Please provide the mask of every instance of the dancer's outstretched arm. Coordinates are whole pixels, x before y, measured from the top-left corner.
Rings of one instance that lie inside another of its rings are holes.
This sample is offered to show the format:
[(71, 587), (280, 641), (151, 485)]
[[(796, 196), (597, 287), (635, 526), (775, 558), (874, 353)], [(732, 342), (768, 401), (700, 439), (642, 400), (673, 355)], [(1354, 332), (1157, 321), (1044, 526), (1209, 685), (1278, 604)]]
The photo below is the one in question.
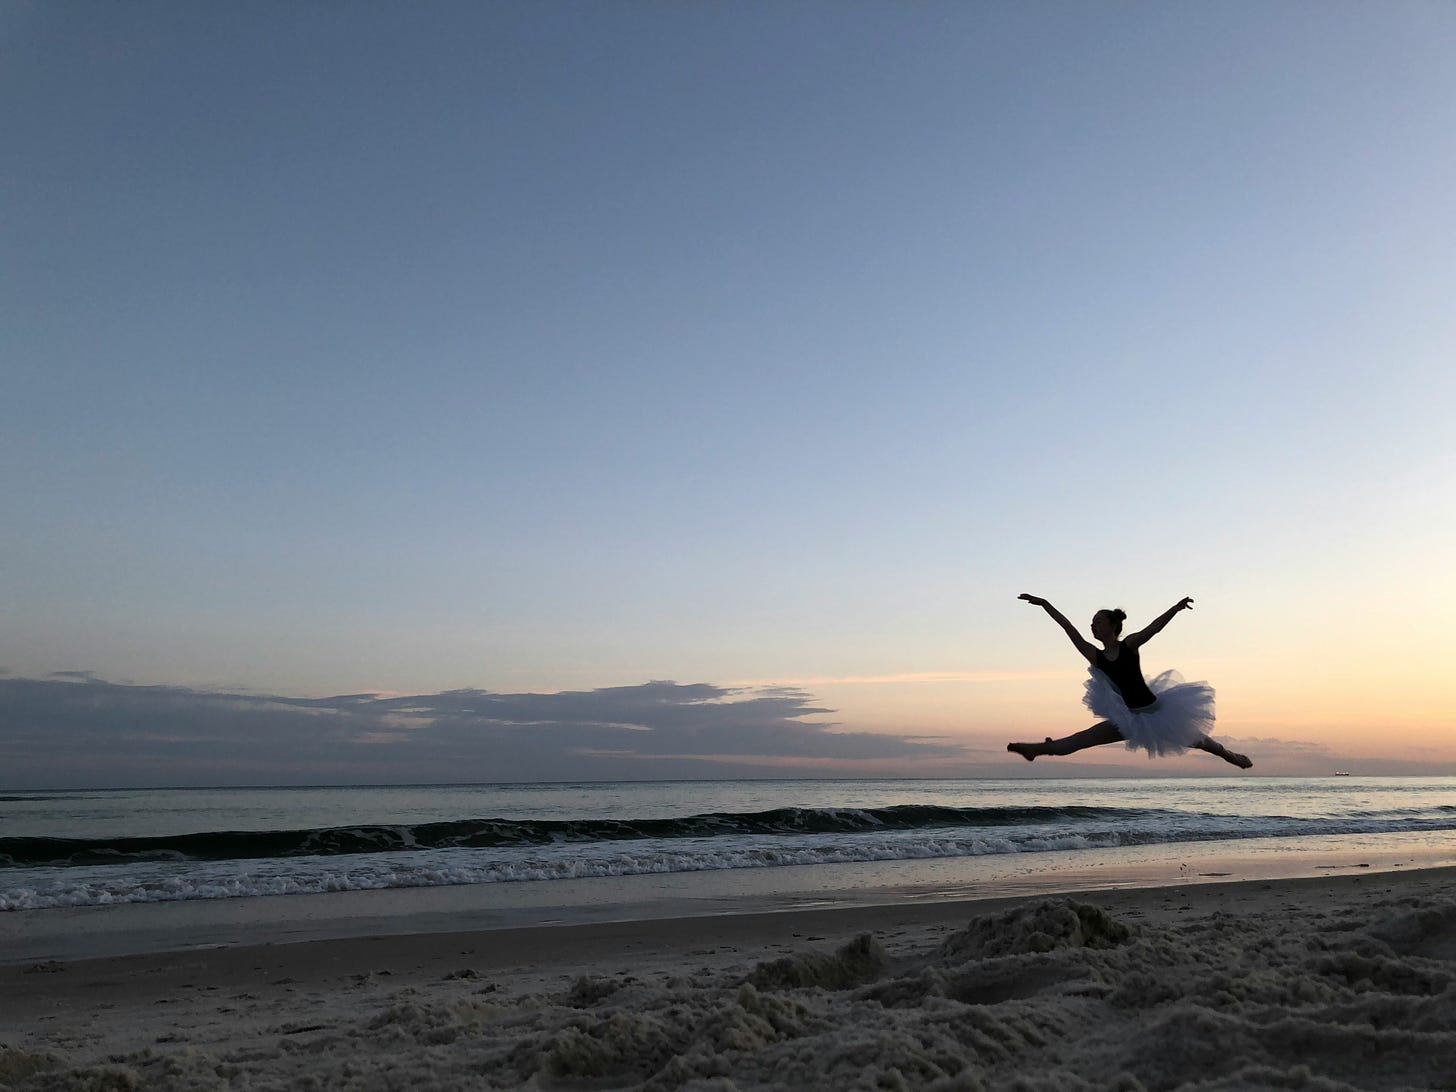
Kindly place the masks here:
[(1175, 615), (1186, 609), (1192, 609), (1193, 600), (1189, 597), (1185, 597), (1142, 630), (1123, 639), (1123, 643), (1135, 649), (1140, 647), (1158, 633), (1162, 631)]
[(1065, 616), (1043, 598), (1023, 593), (1018, 598), (1046, 610), (1050, 617), (1060, 625), (1081, 654), (1090, 662), (1095, 662), (1096, 648), (1081, 635)]

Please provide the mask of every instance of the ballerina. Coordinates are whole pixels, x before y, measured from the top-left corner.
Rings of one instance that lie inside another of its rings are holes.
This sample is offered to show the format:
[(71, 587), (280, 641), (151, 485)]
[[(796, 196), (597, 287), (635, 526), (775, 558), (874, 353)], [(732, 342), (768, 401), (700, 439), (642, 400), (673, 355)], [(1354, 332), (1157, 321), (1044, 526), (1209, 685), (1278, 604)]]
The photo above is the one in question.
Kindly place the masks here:
[(1149, 684), (1143, 679), (1138, 649), (1166, 626), (1178, 612), (1192, 608), (1193, 599), (1185, 597), (1139, 632), (1120, 638), (1126, 614), (1121, 610), (1099, 610), (1092, 619), (1091, 634), (1104, 648), (1096, 648), (1046, 599), (1024, 593), (1017, 598), (1044, 609), (1060, 625), (1090, 665), (1083, 704), (1102, 720), (1092, 727), (1057, 740), (1048, 737), (1043, 743), (1009, 743), (1006, 749), (1032, 762), (1036, 757), (1068, 755), (1090, 747), (1124, 741), (1128, 749), (1145, 749), (1149, 756), (1184, 753), (1190, 748), (1206, 751), (1244, 770), (1253, 766), (1249, 757), (1230, 751), (1207, 735), (1214, 722), (1214, 689), (1203, 682), (1185, 682), (1176, 671), (1163, 672)]

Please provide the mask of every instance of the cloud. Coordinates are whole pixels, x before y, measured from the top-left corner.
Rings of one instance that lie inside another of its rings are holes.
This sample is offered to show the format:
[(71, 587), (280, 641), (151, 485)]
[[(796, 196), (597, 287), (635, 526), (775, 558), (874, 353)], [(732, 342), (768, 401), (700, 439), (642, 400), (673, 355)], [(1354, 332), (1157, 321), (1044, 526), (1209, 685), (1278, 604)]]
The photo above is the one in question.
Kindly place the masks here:
[(1244, 749), (1271, 757), (1275, 755), (1294, 758), (1308, 758), (1335, 757), (1330, 747), (1322, 742), (1314, 741), (1291, 740), (1269, 737), (1232, 737), (1215, 732), (1216, 736), (1225, 743), (1238, 749)]
[(824, 676), (807, 677), (788, 680), (771, 680), (745, 681), (735, 685), (748, 686), (781, 686), (796, 687), (834, 685), (887, 685), (965, 683), (972, 684), (1055, 680), (1085, 676), (1085, 671), (1057, 670), (1009, 671), (965, 670), (960, 671), (916, 672), (878, 675)]
[(1451, 749), (1425, 749), (1402, 746), (1397, 753), (1382, 757), (1349, 753), (1338, 750), (1321, 741), (1298, 740), (1261, 736), (1233, 737), (1218, 733), (1216, 737), (1234, 749), (1245, 752), (1254, 760), (1256, 773), (1298, 776), (1328, 776), (1338, 771), (1371, 776), (1450, 776), (1456, 773), (1456, 756)]
[(827, 713), (807, 692), (793, 687), (734, 688), (663, 681), (585, 691), (509, 694), (470, 689), (423, 695), (354, 694), (317, 698), (111, 683), (86, 672), (65, 672), (43, 679), (0, 677), (0, 719), (9, 729), (0, 745), (0, 778), (12, 787), (61, 787), (67, 785), (266, 784), (619, 779), (630, 777), (729, 776), (783, 769), (797, 760), (817, 769), (959, 757), (964, 749), (954, 743), (837, 730)]

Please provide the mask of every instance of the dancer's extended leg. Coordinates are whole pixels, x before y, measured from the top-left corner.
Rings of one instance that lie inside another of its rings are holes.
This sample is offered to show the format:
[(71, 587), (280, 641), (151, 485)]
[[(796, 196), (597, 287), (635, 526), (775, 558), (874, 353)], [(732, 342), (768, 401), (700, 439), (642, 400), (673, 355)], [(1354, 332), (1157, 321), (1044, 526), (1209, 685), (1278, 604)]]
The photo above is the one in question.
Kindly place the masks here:
[(1109, 721), (1103, 721), (1085, 730), (1057, 740), (1048, 737), (1043, 743), (1009, 743), (1006, 750), (1019, 754), (1029, 762), (1040, 756), (1065, 756), (1090, 747), (1122, 741), (1126, 739), (1116, 725)]
[(1242, 769), (1247, 769), (1252, 766), (1252, 762), (1247, 756), (1230, 751), (1209, 737), (1204, 737), (1201, 741), (1192, 745), (1196, 748), (1216, 756)]

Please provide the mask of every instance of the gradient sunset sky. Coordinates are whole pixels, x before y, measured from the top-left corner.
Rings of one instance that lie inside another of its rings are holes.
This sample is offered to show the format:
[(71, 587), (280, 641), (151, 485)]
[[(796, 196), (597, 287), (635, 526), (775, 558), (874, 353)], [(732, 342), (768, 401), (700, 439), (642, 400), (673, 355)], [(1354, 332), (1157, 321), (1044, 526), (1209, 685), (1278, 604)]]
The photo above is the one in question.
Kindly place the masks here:
[(923, 776), (1229, 773), (1206, 754), (1153, 762), (1114, 747), (1028, 768), (1004, 743), (1085, 728), (1079, 657), (1058, 629), (1016, 594), (1043, 594), (1082, 626), (1100, 606), (1122, 606), (1137, 627), (1188, 594), (1197, 602), (1142, 652), (1149, 674), (1171, 666), (1218, 689), (1219, 736), (1255, 758), (1254, 774), (1456, 773), (1456, 4), (1431, 2), (522, 3), (8, 3), (0, 7), (0, 131), (4, 131), (0, 437), (0, 787), (889, 774)]

